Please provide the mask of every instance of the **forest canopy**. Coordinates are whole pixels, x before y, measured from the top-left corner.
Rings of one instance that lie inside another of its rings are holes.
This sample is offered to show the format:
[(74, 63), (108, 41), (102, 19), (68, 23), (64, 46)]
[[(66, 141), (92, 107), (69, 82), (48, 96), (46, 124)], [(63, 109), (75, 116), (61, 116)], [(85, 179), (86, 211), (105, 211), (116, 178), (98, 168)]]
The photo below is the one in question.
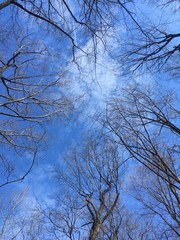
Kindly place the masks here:
[(5, 240), (14, 239), (21, 240), (60, 239), (81, 240), (85, 239), (94, 240), (165, 239), (174, 240), (180, 238), (180, 182), (179, 145), (180, 125), (179, 94), (180, 46), (179, 17), (180, 5), (178, 0), (139, 1), (135, 0), (120, 1), (98, 0), (56, 0), (0, 0), (0, 239)]

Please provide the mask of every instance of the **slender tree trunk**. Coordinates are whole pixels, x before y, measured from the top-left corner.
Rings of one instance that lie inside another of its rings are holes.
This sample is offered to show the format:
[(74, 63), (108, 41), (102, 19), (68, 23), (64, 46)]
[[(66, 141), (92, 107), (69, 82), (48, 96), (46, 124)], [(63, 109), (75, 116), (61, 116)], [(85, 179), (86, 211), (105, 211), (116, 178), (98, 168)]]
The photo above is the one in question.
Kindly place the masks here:
[(101, 224), (97, 222), (94, 222), (90, 231), (90, 235), (89, 240), (96, 240), (99, 234), (100, 230), (100, 228)]

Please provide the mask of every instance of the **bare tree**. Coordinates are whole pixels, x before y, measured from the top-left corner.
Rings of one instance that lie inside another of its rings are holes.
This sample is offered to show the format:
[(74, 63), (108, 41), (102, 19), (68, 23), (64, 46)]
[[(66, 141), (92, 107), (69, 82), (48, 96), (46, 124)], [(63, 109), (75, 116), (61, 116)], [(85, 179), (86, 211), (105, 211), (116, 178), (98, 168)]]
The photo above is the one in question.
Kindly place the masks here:
[[(173, 9), (176, 9), (176, 3), (178, 9), (178, 1), (167, 1), (162, 0), (158, 1), (150, 1), (152, 12), (158, 9), (160, 14), (169, 14), (169, 19), (164, 21), (160, 18), (159, 20), (152, 21), (148, 18), (146, 18), (140, 14), (140, 13), (136, 15), (138, 23), (141, 27), (135, 26), (129, 29), (127, 36), (128, 41), (121, 47), (125, 50), (119, 55), (122, 56), (121, 61), (125, 62), (125, 74), (129, 73), (129, 69), (134, 72), (141, 72), (145, 73), (148, 71), (153, 72), (161, 72), (165, 71), (167, 73), (172, 77), (179, 78), (179, 69), (180, 65), (179, 61), (180, 41), (179, 43), (180, 35), (179, 30), (175, 28), (176, 24), (179, 20), (178, 15), (178, 11), (173, 11)], [(174, 21), (170, 17), (174, 15), (178, 17)]]
[(12, 193), (11, 196), (1, 196), (0, 201), (0, 239), (3, 240), (9, 239), (14, 240), (27, 240), (38, 239), (38, 240), (42, 239), (46, 239), (47, 233), (43, 224), (44, 224), (42, 220), (42, 215), (38, 212), (34, 212), (31, 204), (28, 197), (27, 190), (23, 191), (19, 192), (21, 193)]
[(126, 148), (132, 157), (147, 167), (153, 172), (172, 185), (175, 189), (179, 189), (179, 178), (177, 154), (178, 154), (178, 141), (177, 141), (180, 131), (177, 125), (178, 124), (179, 112), (175, 107), (175, 103), (173, 104), (175, 98), (171, 92), (167, 93), (162, 93), (159, 89), (158, 94), (154, 92), (153, 88), (149, 88), (141, 89), (141, 87), (136, 86), (124, 89), (122, 97), (123, 98), (115, 99), (107, 106), (106, 118), (107, 116), (107, 126), (116, 136), (120, 144)]
[[(109, 133), (110, 139), (89, 140), (84, 148), (75, 148), (64, 160), (64, 169), (56, 172), (59, 183), (63, 185), (65, 193), (60, 197), (56, 195), (56, 207), (45, 210), (39, 206), (40, 215), (36, 215), (38, 223), (39, 217), (43, 216), (42, 225), (36, 225), (36, 221), (29, 221), (25, 219), (19, 232), (15, 233), (14, 236), (21, 235), (22, 239), (37, 238), (44, 227), (51, 231), (52, 236), (56, 239), (80, 239), (85, 238), (94, 239), (143, 239), (159, 237), (158, 230), (153, 236), (152, 229), (154, 221), (163, 220), (163, 226), (159, 229), (162, 237), (167, 238), (174, 233), (173, 237), (179, 237), (179, 217), (178, 213), (180, 184), (178, 159), (179, 149), (177, 139), (180, 133), (178, 122), (179, 111), (174, 102), (172, 93), (162, 94), (160, 90), (157, 95), (152, 88), (141, 88), (137, 86), (130, 87), (121, 92), (122, 97), (113, 99), (107, 106), (105, 126)], [(63, 68), (68, 63), (56, 56), (57, 48), (52, 49), (48, 44), (49, 42), (42, 38), (41, 33), (52, 33), (62, 41), (63, 54), (72, 55), (75, 61), (76, 50), (80, 50), (88, 56), (93, 56), (96, 63), (98, 42), (103, 43), (106, 50), (110, 50), (106, 39), (121, 21), (121, 17), (126, 24), (125, 28), (129, 34), (126, 40), (125, 52), (120, 53), (126, 63), (126, 69), (134, 70), (155, 68), (159, 71), (165, 68), (174, 75), (178, 76), (179, 62), (173, 60), (179, 56), (179, 33), (170, 31), (160, 25), (142, 24), (138, 15), (131, 11), (134, 1), (65, 1), (27, 1), (5, 0), (0, 5), (0, 13), (8, 13), (11, 18), (11, 22), (8, 26), (8, 31), (1, 25), (0, 42), (0, 84), (1, 88), (0, 99), (0, 161), (1, 187), (24, 179), (33, 167), (40, 147), (45, 138), (45, 122), (57, 116), (64, 117), (73, 109), (74, 98), (70, 96), (62, 89), (67, 85)], [(135, 184), (136, 197), (149, 211), (152, 217), (146, 221), (147, 227), (140, 228), (141, 219), (135, 218), (121, 207), (120, 192), (122, 180), (121, 166), (130, 158), (136, 160), (143, 165), (153, 183), (146, 189), (144, 182)], [(33, 21), (40, 33), (37, 37), (31, 35), (34, 31), (28, 24), (26, 32), (22, 26), (27, 23), (27, 19)], [(124, 162), (119, 156), (119, 145), (127, 150)], [(91, 39), (92, 41), (91, 53), (82, 48)], [(148, 197), (147, 201), (140, 194), (141, 186)], [(2, 229), (2, 236), (5, 236), (6, 220)], [(164, 1), (165, 7), (176, 1)], [(163, 1), (158, 1), (159, 7)], [(61, 69), (55, 63), (61, 64)], [(114, 136), (114, 141), (110, 138)]]
[[(52, 212), (52, 208), (47, 215), (54, 228), (69, 239), (83, 239), (83, 237), (93, 240), (94, 239), (100, 239), (100, 235), (104, 231), (105, 225), (111, 215), (112, 215), (119, 203), (120, 187), (120, 179), (122, 174), (121, 169), (122, 162), (119, 156), (115, 145), (108, 141), (98, 143), (94, 140), (90, 139), (84, 148), (80, 150), (76, 148), (69, 154), (65, 157), (64, 168), (57, 171), (57, 177), (59, 184), (63, 184), (63, 188), (66, 194), (59, 193), (63, 196), (55, 198), (59, 207), (59, 212), (56, 207)], [(70, 197), (67, 198), (67, 190), (69, 193)]]
[[(67, 112), (72, 109), (72, 99), (68, 94), (60, 90), (68, 83), (64, 80), (65, 76), (63, 69), (65, 65), (64, 58), (59, 62), (59, 58), (64, 54), (70, 56), (75, 54), (75, 49), (82, 48), (87, 41), (92, 37), (94, 55), (96, 59), (96, 48), (99, 41), (102, 41), (105, 45), (105, 39), (109, 29), (113, 27), (116, 15), (114, 9), (117, 5), (132, 18), (132, 17), (125, 5), (132, 1), (125, 3), (118, 1), (114, 3), (104, 1), (100, 2), (76, 2), (73, 8), (68, 1), (49, 1), (46, 3), (42, 1), (21, 1), (7, 0), (0, 4), (1, 17), (2, 19), (0, 39), (0, 86), (1, 84), (0, 105), (0, 142), (3, 150), (0, 154), (0, 159), (2, 168), (1, 171), (4, 175), (0, 185), (1, 186), (23, 179), (31, 170), (37, 157), (37, 153), (40, 147), (40, 142), (44, 141), (44, 121), (56, 116), (65, 116)], [(68, 46), (62, 54), (56, 55), (59, 50), (56, 46), (50, 47), (50, 41), (43, 39), (41, 35), (45, 33), (53, 32), (55, 37), (61, 35), (63, 47), (65, 45), (63, 41), (66, 40), (69, 46), (69, 39), (73, 50), (70, 52)], [(82, 42), (78, 43), (76, 39), (81, 39), (82, 34), (84, 36)], [(31, 24), (35, 24), (37, 29), (32, 28)], [(6, 156), (6, 151), (9, 151), (9, 157)], [(107, 21), (106, 18), (108, 13), (110, 17)], [(58, 61), (62, 68), (56, 65)], [(21, 165), (21, 170), (17, 167)]]
[(139, 201), (142, 205), (141, 214), (144, 215), (144, 219), (147, 216), (151, 216), (152, 220), (152, 226), (154, 226), (158, 223), (159, 225), (157, 231), (156, 229), (157, 238), (164, 239), (176, 239), (180, 237), (180, 216), (179, 212), (180, 202), (180, 198), (177, 191), (173, 188), (173, 186), (165, 181), (161, 178), (155, 175), (148, 169), (143, 166), (137, 168), (137, 171), (135, 171), (130, 182), (129, 187), (129, 193), (133, 195), (137, 201)]
[[(169, 33), (165, 30), (162, 29), (155, 26), (151, 26), (147, 29), (143, 30), (143, 35), (142, 33), (138, 34), (134, 32), (132, 41), (129, 45), (125, 51), (123, 58), (127, 60), (127, 64), (130, 69), (131, 67), (133, 71), (141, 69), (141, 70), (146, 71), (147, 69), (152, 71), (160, 71), (164, 70), (168, 72), (177, 77), (179, 70), (179, 56), (180, 46), (179, 42), (180, 34), (179, 32), (175, 33)], [(173, 61), (177, 58), (177, 62)]]
[(113, 134), (117, 142), (126, 149), (131, 159), (139, 162), (142, 166), (140, 171), (144, 172), (141, 182), (140, 177), (140, 173), (133, 173), (138, 175), (137, 181), (132, 180), (133, 189), (136, 190), (136, 197), (150, 212), (163, 220), (163, 228), (159, 230), (162, 236), (169, 236), (167, 232), (171, 232), (175, 239), (179, 235), (179, 231), (177, 228), (179, 225), (179, 215), (178, 211), (179, 207), (179, 186), (180, 182), (178, 157), (179, 151), (178, 138), (180, 133), (180, 129), (178, 127), (179, 119), (179, 112), (176, 107), (176, 96), (171, 92), (164, 92), (156, 87), (156, 93), (153, 87), (141, 87), (137, 85), (135, 86), (131, 86), (123, 90), (121, 98), (114, 98), (111, 103), (107, 106), (106, 115), (107, 122), (104, 126)]
[(69, 239), (73, 240), (78, 239), (93, 239), (97, 240), (104, 239), (111, 239), (115, 240), (122, 239), (146, 239), (149, 237), (156, 239), (156, 233), (150, 218), (141, 218), (141, 214), (134, 211), (124, 204), (123, 195), (123, 189), (120, 185), (125, 183), (123, 176), (125, 168), (123, 165), (128, 159), (123, 160), (117, 155), (121, 154), (116, 144), (108, 139), (107, 142), (96, 141), (91, 139), (87, 143), (84, 148), (76, 148), (67, 155), (65, 157), (60, 170), (56, 170), (57, 178), (60, 188), (60, 192), (56, 194), (53, 198), (55, 201), (54, 207), (46, 207), (41, 206), (37, 209), (44, 216), (44, 220), (47, 224), (47, 228), (55, 239)]
[(36, 212), (40, 214), (42, 218), (42, 220), (41, 221), (44, 227), (52, 238), (59, 239), (69, 239), (73, 240), (78, 239), (80, 240), (82, 236), (82, 232), (81, 221), (85, 215), (84, 209), (83, 209), (80, 205), (79, 199), (72, 194), (67, 191), (62, 195), (50, 196), (56, 201), (56, 205), (55, 207), (49, 206), (44, 206), (40, 203), (39, 202), (36, 208)]
[[(90, 37), (94, 39), (94, 47), (100, 41), (104, 41), (109, 29), (113, 26), (114, 22), (116, 19), (116, 15), (114, 10), (117, 5), (120, 9), (122, 8), (126, 9), (125, 7), (126, 3), (122, 3), (119, 1), (111, 2), (103, 1), (99, 2), (85, 1), (70, 1), (60, 0), (55, 2), (51, 1), (44, 2), (40, 0), (41, 1), (34, 1), (30, 0), (26, 1), (6, 0), (0, 4), (0, 11), (7, 9), (9, 9), (11, 15), (16, 14), (24, 14), (35, 20), (43, 25), (48, 26), (51, 30), (53, 29), (61, 33), (65, 38), (69, 40), (72, 47), (73, 54), (76, 49), (81, 49), (83, 52), (81, 41), (77, 42), (78, 38), (75, 35), (79, 36), (83, 33), (87, 41)], [(107, 13), (110, 16), (107, 20)]]
[(0, 226), (1, 224), (0, 233), (0, 238), (1, 240), (9, 238), (10, 239), (15, 239), (19, 232), (19, 229), (16, 220), (15, 220), (18, 214), (20, 206), (24, 198), (24, 191), (23, 193), (17, 194), (12, 194), (11, 199), (7, 199), (6, 197), (1, 196), (0, 201), (1, 208), (0, 209)]
[(66, 95), (64, 90), (68, 84), (66, 80), (64, 71), (57, 69), (59, 68), (53, 70), (49, 69), (51, 65), (47, 61), (54, 61), (54, 55), (49, 53), (45, 45), (41, 42), (33, 42), (35, 39), (20, 34), (14, 33), (14, 39), (11, 31), (11, 38), (1, 43), (2, 48), (12, 41), (14, 42), (14, 47), (5, 54), (1, 50), (0, 69), (0, 84), (1, 88), (0, 99), (0, 143), (1, 147), (0, 158), (1, 166), (0, 170), (2, 175), (0, 183), (1, 187), (7, 184), (21, 180), (30, 172), (37, 158), (37, 154), (44, 140), (45, 130), (45, 126), (43, 123), (48, 121), (56, 117), (64, 117), (73, 109), (72, 98), (74, 98)]

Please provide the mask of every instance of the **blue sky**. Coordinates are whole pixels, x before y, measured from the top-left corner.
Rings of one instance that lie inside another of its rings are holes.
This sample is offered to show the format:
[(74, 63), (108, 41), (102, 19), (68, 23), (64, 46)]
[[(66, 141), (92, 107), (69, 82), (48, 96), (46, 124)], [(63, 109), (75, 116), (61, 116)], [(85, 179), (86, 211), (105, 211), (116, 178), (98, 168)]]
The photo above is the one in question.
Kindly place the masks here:
[[(69, 41), (65, 40), (59, 41), (58, 34), (47, 34), (46, 30), (40, 28), (34, 23), (32, 19), (27, 18), (25, 14), (21, 14), (21, 20), (19, 20), (21, 26), (28, 24), (30, 31), (32, 31), (36, 34), (40, 31), (40, 35), (36, 37), (44, 44), (48, 44), (54, 53), (60, 52), (56, 57), (54, 63), (50, 66), (50, 71), (58, 71), (59, 66), (62, 68), (70, 70), (70, 72), (67, 76), (70, 80), (70, 92), (82, 99), (75, 104), (76, 109), (74, 114), (77, 121), (73, 122), (69, 119), (63, 123), (56, 121), (48, 125), (48, 135), (50, 136), (47, 143), (48, 147), (45, 153), (45, 158), (43, 161), (43, 166), (47, 164), (48, 166), (57, 162), (61, 154), (68, 149), (70, 145), (80, 140), (88, 128), (92, 128), (93, 122), (91, 119), (97, 111), (103, 111), (107, 100), (111, 95), (111, 93), (117, 86), (120, 87), (126, 84), (127, 79), (121, 75), (121, 64), (115, 61), (105, 52), (102, 43), (99, 44), (97, 51), (98, 53), (96, 67), (96, 72), (94, 69), (94, 61), (90, 60), (78, 49), (76, 53), (77, 62), (83, 71), (78, 73), (77, 65), (70, 62), (71, 56), (69, 50)], [(163, 11), (159, 8), (154, 9), (153, 3), (150, 5), (138, 4), (138, 8), (135, 9), (132, 4), (132, 10), (141, 14), (142, 20), (156, 22), (157, 20), (162, 23), (168, 19), (170, 23), (168, 27), (172, 31), (176, 30), (176, 25), (173, 21), (177, 21), (178, 15), (176, 14), (169, 14), (170, 12), (168, 8), (163, 9)], [(150, 74), (140, 77), (134, 77), (134, 80), (140, 82), (154, 81), (154, 75), (153, 78)], [(107, 45), (112, 46), (115, 52), (117, 47), (119, 52), (120, 51), (113, 38), (109, 37), (107, 39)], [(118, 32), (119, 36), (123, 35), (126, 31), (124, 26), (117, 23), (116, 29)], [(86, 52), (92, 47), (92, 42), (90, 39), (88, 42), (84, 42), (83, 50)], [(1, 15), (1, 19), (4, 19), (5, 23), (7, 18), (9, 9), (8, 8), (4, 10), (5, 16)], [(74, 31), (74, 35), (78, 35), (78, 31)], [(70, 27), (74, 24), (70, 21)], [(167, 84), (162, 81), (162, 85)], [(152, 12), (157, 12), (156, 14), (152, 14)], [(41, 168), (41, 162), (40, 164), (38, 168)], [(31, 39), (35, 39), (33, 35)], [(14, 44), (10, 45), (14, 48)], [(69, 63), (66, 63), (67, 59)], [(58, 61), (58, 56), (60, 60)]]
[[(54, 72), (58, 75), (62, 71), (67, 72), (66, 78), (69, 83), (68, 87), (62, 90), (65, 94), (69, 94), (75, 98), (74, 109), (72, 113), (66, 115), (67, 119), (54, 120), (46, 124), (47, 130), (47, 140), (44, 149), (40, 155), (40, 161), (34, 166), (33, 170), (24, 181), (16, 184), (12, 184), (0, 189), (1, 194), (8, 194), (24, 189), (28, 189), (27, 203), (31, 204), (35, 200), (35, 196), (43, 201), (47, 201), (47, 204), (53, 204), (53, 201), (48, 197), (55, 191), (57, 187), (53, 179), (53, 169), (56, 164), (62, 164), (62, 157), (75, 143), (83, 144), (86, 134), (96, 131), (100, 124), (93, 122), (97, 115), (105, 110), (107, 101), (111, 98), (117, 88), (121, 89), (122, 87), (126, 86), (128, 81), (146, 85), (150, 83), (153, 84), (158, 81), (163, 88), (178, 88), (177, 82), (171, 81), (168, 82), (164, 80), (171, 78), (165, 73), (160, 75), (147, 72), (142, 75), (132, 73), (130, 81), (127, 76), (122, 75), (122, 63), (111, 57), (112, 53), (117, 54), (121, 53), (121, 48), (118, 44), (122, 44), (129, 39), (123, 39), (127, 32), (124, 22), (118, 22), (114, 29), (110, 29), (106, 40), (110, 50), (110, 55), (105, 49), (101, 41), (97, 44), (97, 58), (95, 63), (93, 58), (87, 57), (82, 51), (77, 49), (75, 53), (76, 63), (72, 62), (72, 58), (70, 45), (70, 41), (57, 32), (51, 32), (47, 33), (45, 25), (36, 25), (32, 19), (27, 18), (25, 14), (21, 14), (18, 20), (20, 24), (20, 28), (26, 29), (28, 23), (29, 32), (33, 32), (32, 38), (36, 42), (40, 43), (41, 47), (46, 46), (51, 50), (51, 57), (45, 61), (46, 67), (50, 72)], [(179, 15), (171, 12), (169, 8), (164, 9), (158, 8), (154, 8), (154, 4), (146, 5), (141, 2), (137, 8), (130, 6), (130, 9), (136, 12), (140, 15), (141, 22), (145, 24), (150, 20), (153, 23), (159, 22), (159, 25), (163, 25), (163, 23), (168, 21), (167, 30), (172, 33), (178, 30)], [(81, 29), (77, 28), (73, 33), (77, 43), (79, 43), (84, 52), (91, 52), (93, 45), (93, 41), (87, 37), (83, 38)], [(7, 17), (10, 25), (11, 23), (9, 10), (7, 7), (2, 14), (0, 11), (1, 23), (6, 24)], [(2, 54), (5, 52), (10, 53), (15, 47), (14, 40), (8, 49), (4, 46), (0, 44)], [(74, 27), (73, 22), (70, 22), (68, 28)], [(118, 40), (113, 38), (115, 30)], [(127, 23), (132, 24), (131, 20), (127, 18)], [(52, 62), (48, 65), (50, 59)], [(120, 14), (119, 19), (123, 16)], [(118, 10), (116, 15), (118, 17)]]

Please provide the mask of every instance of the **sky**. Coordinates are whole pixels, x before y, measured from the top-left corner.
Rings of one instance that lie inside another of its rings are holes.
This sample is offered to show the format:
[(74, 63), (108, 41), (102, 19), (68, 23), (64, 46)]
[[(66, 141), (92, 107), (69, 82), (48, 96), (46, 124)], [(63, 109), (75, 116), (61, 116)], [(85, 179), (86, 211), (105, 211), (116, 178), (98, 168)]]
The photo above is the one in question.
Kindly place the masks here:
[[(91, 126), (91, 119), (97, 111), (103, 111), (106, 105), (107, 100), (111, 95), (118, 85), (118, 87), (124, 86), (126, 83), (126, 78), (121, 75), (121, 66), (106, 52), (102, 43), (98, 44), (96, 65), (92, 59), (88, 59), (79, 49), (76, 53), (77, 64), (70, 61), (71, 56), (67, 52), (68, 41), (64, 42), (63, 49), (59, 57), (68, 60), (69, 57), (69, 64), (66, 66), (69, 72), (68, 76), (70, 79), (71, 85), (68, 91), (77, 96), (80, 96), (81, 100), (76, 103), (75, 117), (78, 121), (73, 122), (70, 120), (68, 124), (59, 122), (54, 122), (48, 126), (49, 135), (52, 140), (49, 144), (49, 148), (46, 154), (46, 160), (43, 161), (43, 166), (46, 161), (47, 169), (52, 162), (57, 161), (59, 155), (63, 152), (74, 142), (80, 137), (88, 126)], [(142, 13), (142, 20), (146, 19), (148, 17), (153, 22), (157, 21), (157, 15), (158, 17), (158, 21), (163, 22), (167, 20), (170, 22), (176, 21), (177, 14), (171, 15), (172, 21), (170, 21), (167, 11), (169, 14), (169, 9), (164, 9), (159, 20), (159, 8), (154, 9), (153, 3), (147, 7), (143, 4), (138, 4), (138, 8), (134, 11)], [(47, 31), (40, 33), (45, 34), (46, 38), (42, 42), (42, 44), (49, 44), (53, 52), (53, 50), (55, 45), (62, 49), (62, 40), (58, 43), (56, 33), (55, 35), (51, 34), (47, 35)], [(34, 32), (39, 31), (39, 28), (33, 23), (33, 19), (27, 18), (27, 15), (23, 14), (23, 21), (27, 22), (30, 30)], [(134, 80), (140, 82), (145, 81), (145, 85), (149, 81), (153, 81), (150, 73), (144, 77), (134, 76)], [(112, 47), (114, 49), (118, 48), (117, 44), (111, 36), (113, 35), (113, 31), (107, 39), (107, 45)], [(91, 39), (83, 45), (83, 49), (86, 53), (92, 47), (92, 43)], [(59, 68), (58, 65), (62, 66), (63, 60), (57, 60), (59, 56), (56, 56), (56, 64), (53, 64), (52, 71)], [(116, 30), (120, 36), (124, 34), (124, 26), (117, 25)], [(5, 9), (5, 15), (0, 17), (6, 20), (8, 13), (8, 9)], [(173, 31), (172, 26), (176, 28), (175, 24), (171, 24), (169, 29)], [(75, 36), (79, 34), (78, 30), (74, 31)], [(73, 26), (73, 22), (71, 22), (68, 27)], [(79, 66), (83, 71), (79, 73)], [(152, 14), (155, 10), (157, 14)], [(76, 11), (75, 6), (72, 10)], [(21, 25), (25, 24), (20, 21)], [(65, 18), (69, 18), (68, 14)]]
[[(97, 47), (97, 58), (95, 63), (93, 58), (89, 58), (80, 50), (76, 50), (75, 56), (78, 62), (72, 62), (72, 56), (70, 53), (69, 41), (62, 38), (57, 32), (48, 34), (44, 29), (40, 29), (33, 21), (22, 14), (20, 24), (25, 28), (24, 23), (29, 25), (29, 31), (33, 30), (37, 34), (35, 40), (41, 42), (41, 46), (50, 46), (52, 56), (57, 55), (53, 57), (54, 63), (50, 66), (50, 70), (58, 72), (62, 69), (67, 72), (66, 77), (70, 83), (66, 91), (78, 99), (74, 104), (74, 111), (64, 120), (54, 120), (47, 124), (47, 140), (45, 148), (40, 155), (40, 161), (33, 167), (33, 171), (23, 181), (18, 184), (12, 184), (0, 190), (0, 194), (9, 194), (24, 189), (28, 189), (26, 204), (32, 205), (36, 198), (40, 199), (50, 205), (55, 204), (49, 197), (57, 190), (57, 186), (54, 182), (53, 178), (54, 174), (53, 170), (56, 164), (62, 164), (62, 157), (70, 148), (78, 142), (82, 143), (87, 132), (92, 132), (99, 127), (98, 123), (94, 123), (94, 119), (97, 113), (101, 113), (105, 110), (107, 102), (114, 93), (116, 89), (126, 86), (128, 79), (122, 73), (122, 64), (111, 57), (111, 54), (107, 53), (101, 41)], [(163, 9), (163, 11), (159, 8), (154, 9), (153, 4), (146, 6), (141, 2), (136, 9), (132, 10), (142, 13), (141, 17), (143, 21), (151, 20), (153, 22), (159, 21), (162, 24), (168, 20), (169, 21), (168, 30), (172, 32), (176, 31), (178, 27), (174, 22), (178, 22), (178, 14), (171, 14), (169, 9)], [(109, 47), (112, 47), (112, 53), (121, 52), (121, 48), (112, 36), (115, 30), (122, 45), (124, 40), (123, 38), (127, 30), (123, 24), (121, 25), (117, 22), (116, 28), (111, 30), (109, 35), (106, 40)], [(153, 83), (157, 82), (159, 78), (158, 74), (154, 76), (150, 73), (141, 76), (132, 74), (130, 81), (142, 84)], [(82, 48), (84, 52), (88, 52), (93, 47), (92, 38), (87, 41), (80, 37), (82, 32), (78, 29), (73, 32), (76, 42), (82, 42)], [(171, 87), (176, 85), (160, 80), (160, 84), (164, 87)], [(0, 13), (0, 18), (5, 22), (8, 15), (8, 9), (5, 9), (5, 15)], [(68, 27), (74, 27), (73, 22), (71, 22)], [(165, 73), (164, 77), (169, 77)], [(12, 43), (11, 47), (14, 47)], [(2, 37), (2, 32), (0, 35)]]

